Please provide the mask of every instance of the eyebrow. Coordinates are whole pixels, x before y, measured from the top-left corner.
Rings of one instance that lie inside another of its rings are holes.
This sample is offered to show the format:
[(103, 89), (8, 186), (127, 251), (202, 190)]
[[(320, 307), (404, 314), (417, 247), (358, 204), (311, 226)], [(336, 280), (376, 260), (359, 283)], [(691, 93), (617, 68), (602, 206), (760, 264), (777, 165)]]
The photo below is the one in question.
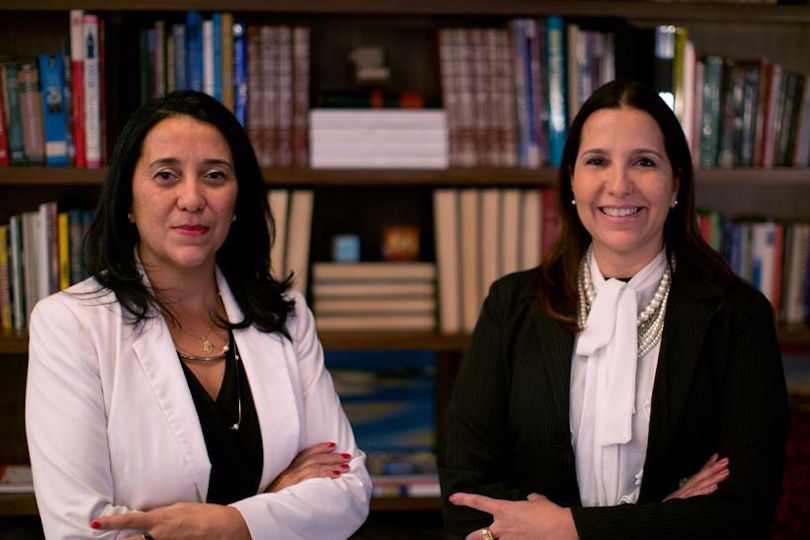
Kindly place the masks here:
[[(636, 154), (644, 154), (648, 153), (653, 154), (661, 158), (662, 156), (658, 151), (650, 148), (636, 148), (631, 151), (631, 153)], [(592, 148), (581, 152), (580, 156), (588, 154), (610, 154), (607, 150), (600, 148)]]
[[(180, 163), (179, 159), (171, 157), (166, 158), (160, 158), (150, 163), (149, 166), (151, 168), (162, 166), (171, 165), (176, 165)], [(203, 160), (203, 165), (208, 166), (212, 165), (225, 166), (232, 169), (233, 165), (228, 161), (223, 159), (210, 158)]]

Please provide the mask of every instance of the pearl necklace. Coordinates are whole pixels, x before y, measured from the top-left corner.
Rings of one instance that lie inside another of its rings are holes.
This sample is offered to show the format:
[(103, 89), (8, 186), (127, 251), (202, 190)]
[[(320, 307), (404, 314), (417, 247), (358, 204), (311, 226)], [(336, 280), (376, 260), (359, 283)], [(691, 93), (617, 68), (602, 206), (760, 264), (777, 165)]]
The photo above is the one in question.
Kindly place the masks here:
[[(672, 273), (677, 265), (674, 255), (666, 266), (659, 285), (650, 302), (637, 316), (637, 357), (641, 358), (651, 351), (661, 339), (664, 325), (664, 317), (671, 284)], [(589, 262), (592, 256), (592, 247), (589, 247), (580, 264), (580, 270), (578, 278), (578, 288), (579, 306), (578, 323), (581, 329), (585, 327), (590, 310), (596, 296), (589, 267)]]

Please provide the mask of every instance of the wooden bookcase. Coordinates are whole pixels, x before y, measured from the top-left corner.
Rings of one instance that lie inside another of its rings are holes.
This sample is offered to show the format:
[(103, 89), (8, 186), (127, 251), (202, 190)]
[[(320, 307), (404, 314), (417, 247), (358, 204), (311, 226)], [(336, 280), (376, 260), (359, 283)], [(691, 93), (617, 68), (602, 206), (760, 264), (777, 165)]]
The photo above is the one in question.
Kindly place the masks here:
[[(622, 19), (635, 25), (676, 24), (687, 26), (698, 52), (742, 58), (766, 56), (791, 70), (810, 74), (810, 6), (701, 4), (636, 1), (459, 0), (411, 0), (403, 3), (386, 0), (180, 0), (169, 2), (154, 0), (90, 0), (80, 3), (63, 0), (6, 0), (0, 8), (0, 56), (31, 55), (48, 50), (59, 50), (68, 31), (68, 10), (75, 7), (103, 15), (121, 35), (110, 35), (108, 51), (132, 54), (126, 31), (132, 25), (162, 17), (179, 17), (186, 10), (233, 11), (236, 19), (251, 23), (304, 24), (312, 28), (311, 87), (349, 83), (345, 57), (350, 44), (375, 43), (385, 47), (389, 63), (402, 86), (423, 92), (427, 106), (441, 106), (434, 29), (447, 25), (501, 25), (513, 17), (558, 14), (575, 21), (590, 19)], [(553, 186), (557, 172), (549, 169), (536, 170), (477, 168), (434, 171), (265, 169), (268, 186), (309, 187), (321, 191), (353, 198), (358, 204), (370, 206), (387, 190), (420, 200), (429, 208), (431, 190), (436, 187), (493, 186)], [(717, 169), (696, 171), (698, 204), (732, 214), (770, 215), (780, 219), (810, 219), (810, 169)], [(53, 198), (71, 205), (92, 206), (105, 171), (69, 168), (0, 167), (0, 220)], [(453, 378), (467, 342), (466, 335), (380, 333), (376, 334), (326, 333), (321, 336), (326, 349), (430, 349), (438, 352), (437, 392), (438, 432), (443, 431), (443, 413), (448, 402)], [(22, 420), (27, 346), (26, 336), (0, 334), (0, 462), (27, 461)], [(132, 75), (126, 62), (107, 62), (107, 148), (138, 101), (131, 87)], [(439, 500), (376, 500), (372, 508), (378, 511), (436, 511)], [(0, 496), (0, 516), (35, 514), (36, 508), (31, 496)], [(806, 328), (782, 328), (779, 335), (784, 348), (793, 352), (810, 350), (810, 331)], [(327, 260), (326, 246), (313, 242), (311, 260)], [(422, 228), (432, 236), (432, 216), (425, 208), (421, 209)], [(433, 251), (431, 239), (424, 251)]]

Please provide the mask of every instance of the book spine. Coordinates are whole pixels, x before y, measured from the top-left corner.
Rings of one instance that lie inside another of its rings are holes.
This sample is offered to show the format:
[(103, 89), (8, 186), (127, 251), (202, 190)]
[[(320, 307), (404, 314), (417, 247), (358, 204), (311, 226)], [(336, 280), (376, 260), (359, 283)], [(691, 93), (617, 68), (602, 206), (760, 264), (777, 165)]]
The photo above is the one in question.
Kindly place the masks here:
[(739, 165), (749, 167), (754, 167), (756, 134), (757, 122), (757, 109), (761, 107), (758, 101), (760, 84), (760, 68), (758, 64), (746, 66), (744, 70), (742, 110), (741, 109), (742, 122), (740, 138), (741, 138), (741, 147)]
[(67, 128), (65, 114), (64, 91), (64, 64), (62, 54), (55, 55), (42, 55), (38, 57), (40, 71), (42, 92), (42, 103), (44, 115), (45, 147), (46, 161), (48, 166), (66, 166), (68, 162)]
[(246, 28), (245, 36), (246, 52), (246, 112), (245, 116), (247, 132), (260, 166), (264, 166), (261, 132), (263, 113), (263, 84), (262, 80), (260, 30), (259, 26), (251, 25)]
[(9, 273), (10, 268), (9, 263), (9, 227), (6, 225), (0, 225), (0, 328), (5, 331), (9, 331), (13, 329), (11, 298), (11, 285)]
[(58, 289), (63, 290), (69, 287), (71, 283), (70, 239), (70, 231), (69, 214), (61, 211), (58, 215), (58, 232), (57, 236), (58, 254)]
[(212, 20), (204, 20), (202, 23), (202, 63), (203, 67), (202, 72), (203, 86), (202, 88), (203, 92), (214, 98), (215, 86), (214, 80), (215, 76), (214, 67), (214, 29)]
[(186, 16), (186, 49), (187, 83), (189, 89), (199, 91), (203, 91), (203, 23), (201, 14), (195, 10), (189, 10)]
[(500, 165), (507, 167), (514, 167), (518, 165), (517, 148), (517, 122), (515, 104), (516, 91), (515, 86), (515, 78), (513, 73), (514, 59), (514, 51), (511, 45), (508, 28), (496, 29), (496, 37), (499, 54), (497, 61), (497, 70), (496, 75), (499, 84), (498, 88), (499, 96), (495, 103), (501, 103), (500, 107), (494, 107), (499, 118), (501, 132), (500, 137), (502, 144)]
[(70, 15), (71, 76), (72, 98), (73, 138), (75, 150), (74, 163), (76, 167), (87, 167), (86, 148), (84, 85), (84, 12), (80, 10), (71, 10)]
[(27, 163), (40, 164), (45, 162), (45, 146), (43, 128), (43, 114), (41, 93), (39, 87), (39, 74), (34, 64), (26, 63), (21, 65), (18, 75), (19, 94), (23, 133), (24, 150)]
[(233, 24), (233, 50), (234, 104), (234, 114), (242, 126), (246, 128), (246, 111), (248, 99), (247, 64), (248, 60), (247, 57), (245, 27), (243, 23), (238, 22)]
[(308, 119), (310, 106), (309, 101), (310, 79), (309, 65), (310, 61), (310, 28), (296, 25), (293, 29), (293, 94), (292, 98), (293, 106), (292, 118), (293, 126), (293, 166), (300, 168), (307, 167), (309, 160)]
[(166, 65), (165, 73), (166, 81), (166, 92), (169, 93), (176, 90), (176, 79), (175, 75), (176, 67), (176, 58), (173, 26), (165, 37), (164, 41)]
[(282, 167), (291, 167), (293, 163), (293, 134), (294, 96), (293, 39), (292, 35), (293, 29), (288, 26), (281, 26), (278, 33), (277, 82), (276, 132), (275, 140), (276, 146), (276, 165)]
[(155, 97), (161, 97), (165, 95), (167, 90), (167, 82), (166, 78), (167, 68), (167, 53), (165, 44), (166, 40), (165, 20), (156, 20), (154, 23), (154, 68), (153, 81), (154, 87), (153, 91)]
[(172, 26), (172, 35), (174, 42), (174, 55), (175, 53), (174, 63), (175, 69), (174, 68), (175, 89), (180, 90), (189, 89), (188, 82), (187, 50), (186, 37), (186, 24), (179, 23)]
[(9, 246), (10, 274), (12, 294), (12, 315), (15, 331), (20, 332), (25, 328), (26, 324), (25, 314), (26, 310), (23, 266), (22, 221), (22, 216), (15, 215), (10, 217), (9, 224)]
[(211, 24), (212, 58), (211, 57), (212, 83), (212, 96), (219, 101), (222, 102), (223, 81), (222, 72), (223, 65), (222, 60), (223, 56), (222, 15), (219, 11), (212, 14)]
[(95, 15), (84, 15), (84, 38), (85, 48), (84, 85), (86, 161), (89, 168), (100, 168), (102, 152), (101, 145), (100, 81), (99, 50), (99, 21)]
[[(0, 166), (6, 166), (10, 165), (9, 143), (7, 131), (6, 127), (7, 123), (6, 117), (5, 94), (2, 75), (0, 78)], [(0, 71), (2, 71), (2, 65), (0, 65)]]
[(554, 167), (559, 167), (562, 157), (562, 153), (567, 133), (566, 103), (565, 36), (565, 29), (563, 19), (558, 16), (550, 16), (546, 19), (547, 39), (547, 56), (549, 84), (548, 88), (549, 110), (549, 166)]
[(234, 67), (233, 14), (229, 12), (222, 12), (221, 17), (221, 81), (222, 103), (232, 112), (234, 112)]
[(7, 113), (7, 126), (9, 146), (10, 161), (11, 165), (26, 164), (23, 135), (23, 129), (20, 105), (20, 100), (18, 78), (17, 73), (18, 71), (17, 64), (13, 62), (6, 62), (3, 66), (2, 74), (3, 78), (3, 87), (5, 102)]

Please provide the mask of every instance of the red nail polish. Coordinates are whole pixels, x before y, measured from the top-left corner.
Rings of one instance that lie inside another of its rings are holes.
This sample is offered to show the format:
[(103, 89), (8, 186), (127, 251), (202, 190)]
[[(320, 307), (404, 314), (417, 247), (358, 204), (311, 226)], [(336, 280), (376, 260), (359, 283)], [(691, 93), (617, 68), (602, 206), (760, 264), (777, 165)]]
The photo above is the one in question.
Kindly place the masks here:
[(334, 475), (339, 476), (341, 473), (342, 472), (338, 470), (334, 470), (333, 473)]
[(339, 466), (343, 469), (348, 469), (351, 467), (347, 464), (342, 464)]
[(344, 453), (340, 455), (345, 459), (351, 459), (351, 455), (352, 454)]
[(332, 449), (336, 447), (336, 444), (334, 442), (330, 442), (326, 444), (326, 446), (327, 448)]
[(90, 527), (93, 529), (99, 529), (101, 525), (99, 521), (98, 520), (94, 520), (90, 523)]

